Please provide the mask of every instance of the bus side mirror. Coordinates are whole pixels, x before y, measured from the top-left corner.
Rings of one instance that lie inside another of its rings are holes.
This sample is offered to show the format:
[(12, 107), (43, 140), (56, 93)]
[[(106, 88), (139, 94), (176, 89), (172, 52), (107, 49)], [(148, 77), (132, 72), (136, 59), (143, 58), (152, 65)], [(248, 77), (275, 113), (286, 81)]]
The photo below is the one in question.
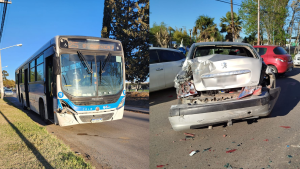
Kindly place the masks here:
[(61, 73), (60, 62), (60, 58), (56, 56), (54, 56), (53, 59), (53, 71), (54, 75), (60, 75)]

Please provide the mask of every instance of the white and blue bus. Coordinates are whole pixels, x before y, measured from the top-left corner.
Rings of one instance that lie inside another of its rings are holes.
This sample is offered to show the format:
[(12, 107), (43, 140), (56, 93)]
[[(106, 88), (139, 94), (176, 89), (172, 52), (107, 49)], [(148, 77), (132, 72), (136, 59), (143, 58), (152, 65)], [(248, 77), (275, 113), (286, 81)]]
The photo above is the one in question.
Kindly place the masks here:
[(43, 120), (64, 126), (87, 123), (95, 123), (122, 119), (124, 111), (125, 95), (125, 72), (124, 55), (121, 42), (116, 40), (102, 38), (81, 36), (56, 36), (47, 43), (15, 70), (17, 96), (22, 105), (25, 109), (29, 109), (39, 114)]

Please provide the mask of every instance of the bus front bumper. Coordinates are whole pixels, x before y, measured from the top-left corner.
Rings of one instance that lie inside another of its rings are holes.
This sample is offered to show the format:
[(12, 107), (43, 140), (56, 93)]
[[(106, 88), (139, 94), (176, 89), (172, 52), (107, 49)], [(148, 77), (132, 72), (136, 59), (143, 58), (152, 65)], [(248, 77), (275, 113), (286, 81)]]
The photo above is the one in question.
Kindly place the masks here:
[(67, 126), (79, 124), (92, 123), (98, 123), (107, 121), (118, 120), (123, 118), (124, 106), (122, 108), (118, 109), (109, 109), (104, 111), (94, 112), (80, 112), (76, 113), (69, 110), (70, 111), (63, 111), (59, 113), (57, 111), (56, 115), (60, 126)]

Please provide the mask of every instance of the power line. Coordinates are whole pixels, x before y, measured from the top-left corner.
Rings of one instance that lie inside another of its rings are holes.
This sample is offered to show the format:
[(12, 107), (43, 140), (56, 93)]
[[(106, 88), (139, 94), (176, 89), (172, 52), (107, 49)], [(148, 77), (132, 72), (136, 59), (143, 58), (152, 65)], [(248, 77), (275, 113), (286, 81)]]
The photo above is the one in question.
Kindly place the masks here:
[[(215, 0), (217, 1), (229, 4), (231, 4), (231, 2), (220, 0)], [(242, 5), (238, 4), (233, 3), (233, 5), (241, 6)]]

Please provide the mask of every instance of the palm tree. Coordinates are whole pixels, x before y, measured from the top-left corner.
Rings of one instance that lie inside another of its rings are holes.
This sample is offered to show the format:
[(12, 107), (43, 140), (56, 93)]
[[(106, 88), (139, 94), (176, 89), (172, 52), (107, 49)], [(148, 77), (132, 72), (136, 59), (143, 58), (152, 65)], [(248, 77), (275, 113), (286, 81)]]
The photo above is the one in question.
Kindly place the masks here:
[[(219, 20), (221, 20), (220, 27), (221, 25), (221, 31), (222, 33), (227, 32), (226, 39), (232, 41), (232, 27), (231, 16), (231, 12), (227, 12), (225, 17), (223, 17)], [(240, 37), (239, 35), (242, 29), (241, 24), (242, 26), (242, 22), (240, 17), (234, 12), (233, 13), (234, 29), (234, 38), (236, 39)]]
[(203, 41), (212, 40), (215, 38), (216, 32), (218, 32), (218, 30), (215, 23), (214, 22), (214, 18), (211, 18), (207, 16), (203, 15), (202, 15), (200, 16), (199, 16), (195, 23), (195, 26), (193, 30), (193, 35), (196, 35), (197, 37), (197, 31), (200, 30), (200, 36), (199, 34), (200, 40), (200, 42), (203, 38), (205, 40)]

